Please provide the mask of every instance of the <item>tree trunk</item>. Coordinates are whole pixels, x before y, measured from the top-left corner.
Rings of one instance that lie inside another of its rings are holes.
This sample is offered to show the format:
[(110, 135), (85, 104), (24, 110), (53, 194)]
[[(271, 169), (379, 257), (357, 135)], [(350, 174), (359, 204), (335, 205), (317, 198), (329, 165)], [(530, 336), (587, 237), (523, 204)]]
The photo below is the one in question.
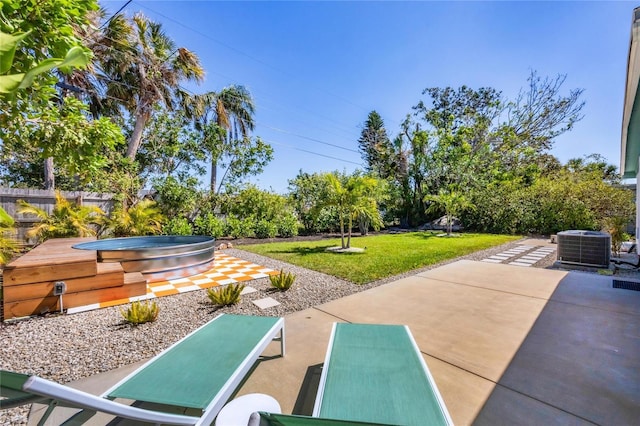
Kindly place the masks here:
[(144, 128), (149, 118), (149, 113), (141, 113), (136, 115), (136, 119), (133, 131), (128, 143), (127, 152), (127, 158), (134, 160), (137, 152), (139, 148)]
[(44, 162), (44, 190), (51, 190), (55, 189), (54, 161), (53, 157), (47, 157)]
[(364, 236), (368, 235), (368, 231), (370, 222), (368, 218), (364, 215), (360, 215), (358, 219), (359, 221), (359, 227), (360, 233), (363, 237)]
[(340, 216), (340, 222), (341, 240), (341, 248), (343, 249), (347, 247), (345, 247), (344, 236), (344, 218), (341, 214)]
[(350, 248), (350, 245), (352, 233), (352, 228), (353, 224), (352, 221), (352, 217), (350, 214), (348, 224), (348, 230), (347, 249)]
[(213, 158), (212, 157), (211, 166), (210, 189), (211, 193), (214, 194), (216, 193), (217, 175), (217, 159)]

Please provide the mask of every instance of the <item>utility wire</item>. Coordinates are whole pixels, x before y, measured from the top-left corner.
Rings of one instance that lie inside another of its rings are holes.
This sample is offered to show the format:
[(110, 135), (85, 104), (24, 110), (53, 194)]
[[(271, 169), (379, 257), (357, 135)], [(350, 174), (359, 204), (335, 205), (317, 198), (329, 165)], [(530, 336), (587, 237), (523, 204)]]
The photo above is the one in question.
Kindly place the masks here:
[(285, 147), (291, 149), (307, 153), (314, 155), (323, 157), (343, 162), (353, 164), (358, 166), (362, 166), (362, 163), (359, 163), (341, 158), (315, 152), (307, 150), (290, 145), (282, 143), (269, 140), (263, 139), (267, 143)]
[[(131, 89), (137, 89), (133, 86), (120, 81), (117, 81), (107, 76), (107, 73), (103, 70), (96, 66), (96, 68), (103, 74), (99, 77), (103, 80), (107, 80), (116, 84), (119, 84)], [(334, 123), (333, 127), (337, 130), (349, 134), (349, 136), (356, 138), (357, 134), (353, 133), (345, 128), (337, 127)], [(99, 42), (93, 44), (111, 49), (115, 49), (114, 47)], [(164, 62), (168, 61), (179, 49), (175, 49), (175, 50), (162, 61)], [(314, 113), (315, 115), (338, 124), (336, 121), (322, 115)], [(194, 92), (181, 86), (178, 87), (192, 95), (196, 95)], [(118, 42), (112, 38), (104, 35), (102, 38), (115, 42)], [(226, 78), (230, 79), (232, 78), (216, 72), (212, 72)], [(273, 109), (260, 107), (263, 109), (274, 111)], [(88, 41), (88, 37), (84, 37), (84, 41)], [(277, 131), (286, 132), (279, 129), (273, 129)], [(313, 140), (312, 138), (301, 136), (301, 137)], [(322, 143), (329, 144), (324, 142), (319, 142)], [(232, 96), (236, 95), (230, 94)], [(313, 112), (308, 110), (308, 112)]]
[(132, 2), (132, 0), (128, 0), (127, 2), (107, 20), (98, 28), (101, 29), (103, 28), (110, 23), (112, 19), (116, 16), (128, 5)]
[[(359, 153), (359, 151), (335, 144), (318, 139), (303, 135), (298, 134), (293, 132), (277, 128), (269, 125), (265, 123), (256, 121), (256, 124), (280, 133), (286, 134), (317, 143), (355, 153)], [(103, 74), (100, 79), (109, 81), (115, 84), (118, 84), (130, 89), (134, 90), (138, 89), (136, 87), (126, 83), (119, 81), (113, 79)], [(192, 91), (180, 85), (179, 88), (192, 95), (196, 95)], [(118, 100), (119, 99), (109, 96), (104, 96), (114, 100)], [(105, 72), (98, 67), (95, 68), (99, 70), (104, 73)]]
[[(231, 50), (256, 62), (283, 74), (284, 75), (291, 78), (297, 78), (297, 76), (276, 67), (270, 64), (247, 53), (225, 43), (211, 36), (185, 24), (160, 12), (151, 8), (137, 1), (135, 3), (142, 7), (180, 26), (204, 37), (226, 48)], [(370, 113), (369, 109), (350, 100), (344, 97), (317, 87), (309, 86), (314, 88), (317, 91), (329, 95), (361, 109)]]

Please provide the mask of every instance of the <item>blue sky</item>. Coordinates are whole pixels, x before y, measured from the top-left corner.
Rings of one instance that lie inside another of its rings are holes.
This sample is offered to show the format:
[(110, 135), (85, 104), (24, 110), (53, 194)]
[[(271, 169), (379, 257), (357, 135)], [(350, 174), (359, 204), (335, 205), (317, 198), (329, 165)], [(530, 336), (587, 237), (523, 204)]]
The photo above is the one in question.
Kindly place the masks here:
[[(300, 171), (317, 172), (363, 168), (356, 144), (364, 121), (371, 109), (379, 112), (391, 137), (397, 134), (400, 121), (422, 97), (421, 92), (428, 87), (494, 87), (513, 100), (533, 69), (543, 76), (567, 75), (564, 92), (574, 88), (584, 88), (585, 117), (572, 131), (558, 138), (552, 152), (562, 161), (594, 153), (602, 154), (611, 164), (619, 165), (621, 124), (632, 11), (637, 4), (630, 2), (282, 2), (149, 1), (135, 0), (123, 10), (129, 15), (141, 11), (153, 20), (160, 22), (176, 43), (197, 53), (207, 73), (204, 84), (186, 87), (198, 93), (220, 89), (231, 84), (243, 84), (250, 90), (256, 102), (256, 135), (272, 144), (276, 159), (253, 182), (263, 188), (285, 193), (288, 181)], [(101, 5), (113, 13), (125, 4), (125, 0), (101, 0)]]

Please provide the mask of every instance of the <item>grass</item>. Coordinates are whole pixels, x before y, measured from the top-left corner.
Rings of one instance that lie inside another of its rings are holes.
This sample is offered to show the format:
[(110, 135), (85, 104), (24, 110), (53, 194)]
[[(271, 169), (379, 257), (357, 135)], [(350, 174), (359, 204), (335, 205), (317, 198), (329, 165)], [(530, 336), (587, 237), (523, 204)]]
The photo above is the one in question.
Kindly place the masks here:
[(413, 232), (401, 234), (389, 234), (352, 238), (351, 247), (367, 248), (363, 253), (336, 253), (325, 251), (328, 247), (340, 246), (340, 239), (259, 244), (242, 246), (244, 250), (345, 279), (358, 284), (363, 284), (430, 265), (477, 251), (516, 240), (518, 236), (483, 234), (463, 234), (458, 237), (438, 237), (436, 233), (426, 232)]

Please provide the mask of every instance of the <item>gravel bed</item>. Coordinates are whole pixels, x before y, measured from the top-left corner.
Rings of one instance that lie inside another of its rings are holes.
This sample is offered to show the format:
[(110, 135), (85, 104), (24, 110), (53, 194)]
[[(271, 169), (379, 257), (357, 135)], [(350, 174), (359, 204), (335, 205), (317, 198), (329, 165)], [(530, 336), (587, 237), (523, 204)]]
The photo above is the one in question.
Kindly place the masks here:
[[(13, 371), (36, 375), (62, 383), (74, 381), (152, 357), (220, 313), (236, 313), (275, 316), (282, 316), (444, 265), (461, 259), (480, 260), (515, 246), (519, 241), (510, 243), (363, 285), (357, 285), (338, 278), (237, 249), (225, 249), (225, 253), (275, 270), (284, 269), (296, 275), (296, 284), (288, 291), (282, 292), (271, 290), (268, 277), (252, 281), (247, 284), (259, 291), (243, 296), (241, 303), (235, 306), (216, 309), (210, 304), (205, 291), (197, 291), (155, 299), (161, 311), (157, 321), (133, 327), (123, 322), (119, 307), (106, 308), (72, 315), (51, 315), (12, 322), (0, 323), (0, 368)], [(28, 406), (0, 412), (0, 425), (23, 425), (27, 424)], [(276, 299), (281, 305), (261, 311), (250, 301), (266, 297)]]

